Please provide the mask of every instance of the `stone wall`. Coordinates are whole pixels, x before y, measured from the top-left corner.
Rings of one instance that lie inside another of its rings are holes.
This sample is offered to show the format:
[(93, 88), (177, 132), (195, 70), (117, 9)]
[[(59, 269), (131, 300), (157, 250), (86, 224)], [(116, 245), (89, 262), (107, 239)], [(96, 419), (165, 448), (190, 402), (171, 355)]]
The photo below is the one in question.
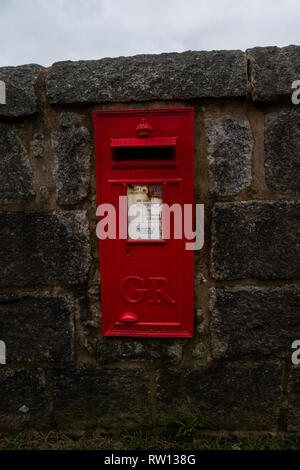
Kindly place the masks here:
[[(0, 428), (13, 430), (28, 426), (37, 428), (80, 429), (95, 427), (112, 431), (135, 429), (162, 429), (180, 420), (188, 422), (195, 418), (206, 430), (261, 431), (294, 431), (300, 429), (300, 368), (291, 364), (291, 343), (300, 338), (299, 280), (300, 276), (299, 237), (300, 203), (300, 107), (291, 103), (292, 82), (300, 78), (300, 47), (291, 46), (284, 48), (257, 48), (246, 51), (191, 52), (74, 62), (59, 62), (48, 69), (35, 65), (0, 68), (0, 79), (6, 83), (7, 105), (0, 105), (0, 336), (7, 346), (7, 364), (0, 366)], [(92, 110), (114, 109), (193, 106), (195, 110), (195, 202), (205, 204), (205, 247), (195, 255), (195, 335), (191, 340), (108, 338), (101, 337), (101, 310), (98, 241), (96, 237), (96, 187), (93, 145)]]

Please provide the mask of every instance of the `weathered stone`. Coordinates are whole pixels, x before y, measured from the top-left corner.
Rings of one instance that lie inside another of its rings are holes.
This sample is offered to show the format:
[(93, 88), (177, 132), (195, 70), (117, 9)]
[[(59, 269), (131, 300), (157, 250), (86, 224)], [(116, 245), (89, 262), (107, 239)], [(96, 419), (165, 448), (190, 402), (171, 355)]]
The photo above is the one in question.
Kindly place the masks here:
[(197, 309), (196, 312), (196, 332), (198, 332), (201, 337), (205, 332), (206, 327), (205, 323), (205, 319), (204, 314), (202, 309)]
[(205, 122), (208, 141), (208, 155), (209, 165), (210, 187), (211, 192), (220, 196), (226, 196), (238, 194), (242, 190), (251, 184), (251, 179), (252, 142), (250, 124), (245, 119), (233, 118), (218, 118), (216, 119), (207, 119)]
[(299, 231), (300, 203), (296, 201), (260, 202), (217, 203), (213, 209), (212, 240), (211, 269), (213, 278), (219, 280), (229, 280), (249, 278), (272, 279), (287, 279), (300, 278), (300, 257), (299, 250), (300, 236)]
[[(99, 305), (100, 301), (98, 301), (98, 304), (94, 305), (95, 306), (89, 304), (88, 300), (84, 294), (83, 296), (77, 297), (77, 298), (79, 305), (79, 318), (82, 325), (91, 326), (91, 327), (96, 329), (98, 326), (96, 322), (94, 322), (93, 314), (93, 310), (92, 310), (94, 307), (99, 309), (100, 307)], [(98, 334), (98, 330), (96, 333)]]
[[(43, 371), (40, 369), (33, 370), (17, 369), (12, 370), (6, 368), (0, 370), (0, 430), (18, 430), (29, 423), (37, 425), (39, 420), (41, 424), (45, 424), (47, 410), (48, 406), (47, 401), (47, 393), (45, 385), (45, 379)], [(28, 410), (27, 413), (24, 413), (25, 406)]]
[(55, 172), (57, 188), (56, 193), (57, 203), (70, 205), (78, 203), (85, 199), (88, 193), (90, 178), (90, 163), (91, 153), (90, 136), (88, 130), (83, 127), (76, 128), (74, 127), (61, 132), (54, 132), (52, 135), (52, 143), (55, 154)]
[(161, 340), (148, 338), (144, 339), (126, 338), (119, 339), (107, 338), (102, 338), (94, 345), (90, 344), (87, 346), (100, 364), (107, 364), (124, 360), (141, 361), (159, 361), (163, 363), (177, 364), (181, 362), (183, 353), (183, 348), (187, 341), (180, 339), (176, 340), (168, 339)]
[[(290, 431), (300, 432), (300, 409), (299, 405), (300, 401), (300, 365), (292, 367), (291, 374), (288, 387), (288, 413), (287, 420), (288, 426), (287, 430)], [(300, 339), (299, 334), (297, 339)]]
[(51, 294), (25, 294), (21, 295), (0, 295), (0, 338), (6, 343), (7, 358), (7, 362), (16, 361), (30, 362), (37, 361), (55, 362), (55, 363), (72, 361), (74, 352), (74, 314), (77, 307), (75, 299), (71, 295)]
[(45, 145), (45, 141), (44, 143), (45, 138), (43, 134), (37, 133), (35, 135), (34, 133), (33, 139), (30, 144), (31, 150), (33, 157), (38, 158), (42, 158), (44, 157)]
[(48, 190), (45, 186), (41, 186), (43, 187), (40, 187), (40, 200), (44, 202), (48, 200), (49, 196), (49, 194)]
[(81, 118), (78, 114), (71, 112), (65, 112), (60, 114), (60, 124), (62, 128), (69, 128), (76, 124), (79, 124), (81, 120)]
[(100, 271), (99, 267), (97, 267), (92, 278), (90, 279), (88, 293), (89, 298), (91, 302), (95, 302), (99, 303), (100, 301)]
[(300, 193), (300, 187), (300, 109), (297, 108), (286, 111), (281, 111), (277, 114), (270, 117), (266, 123), (265, 132), (265, 164), (266, 182), (270, 189), (275, 192), (288, 193)]
[(82, 369), (54, 370), (52, 375), (55, 416), (60, 428), (64, 428), (76, 426), (80, 429), (92, 426), (111, 430), (127, 429), (150, 425), (150, 407), (147, 386), (147, 377), (142, 370), (129, 369), (125, 370), (114, 369), (110, 370)]
[(289, 46), (284, 48), (272, 47), (257, 47), (246, 51), (250, 64), (250, 82), (252, 94), (254, 101), (267, 101), (277, 100), (284, 97), (290, 98), (292, 94), (292, 83), (300, 77), (300, 46)]
[(50, 214), (35, 212), (0, 212), (0, 259), (1, 269), (0, 286), (15, 286), (20, 287), (35, 284), (51, 284), (55, 283), (74, 284), (85, 282), (90, 262), (90, 250), (88, 222), (85, 211), (63, 211)]
[(15, 128), (6, 124), (0, 123), (0, 203), (7, 203), (32, 200), (35, 196), (32, 179), (32, 172), (27, 155)]
[(227, 289), (211, 289), (211, 311), (212, 315), (211, 330), (212, 356), (217, 359), (224, 358), (239, 358), (252, 355), (263, 356), (290, 356), (290, 350), (292, 342), (295, 337), (300, 338), (300, 321), (299, 317), (300, 307), (300, 286), (286, 286), (284, 287), (246, 287)]
[(132, 57), (107, 58), (98, 60), (71, 62), (59, 62), (54, 64), (48, 73), (46, 82), (48, 99), (53, 103), (86, 103), (144, 101), (158, 99), (164, 100), (173, 99), (185, 99), (215, 97), (213, 98), (245, 96), (247, 92), (247, 70), (245, 54), (240, 51), (205, 51), (199, 52), (189, 51), (182, 53), (172, 53), (156, 55), (139, 55)]
[(192, 353), (192, 355), (193, 359), (197, 360), (201, 360), (205, 359), (205, 350), (204, 343), (198, 340), (198, 341), (193, 348)]
[(279, 415), (280, 399), (281, 367), (275, 364), (248, 365), (231, 365), (221, 364), (216, 366), (191, 370), (160, 370), (158, 380), (158, 415), (159, 423), (164, 426), (169, 423), (174, 423), (180, 419), (186, 422), (196, 419), (205, 428), (216, 430), (220, 429), (235, 430), (276, 430)]
[(40, 65), (32, 64), (13, 67), (0, 67), (0, 80), (4, 82), (6, 87), (6, 104), (0, 104), (0, 116), (15, 117), (34, 114), (37, 110), (37, 101), (34, 87), (38, 76), (43, 69)]

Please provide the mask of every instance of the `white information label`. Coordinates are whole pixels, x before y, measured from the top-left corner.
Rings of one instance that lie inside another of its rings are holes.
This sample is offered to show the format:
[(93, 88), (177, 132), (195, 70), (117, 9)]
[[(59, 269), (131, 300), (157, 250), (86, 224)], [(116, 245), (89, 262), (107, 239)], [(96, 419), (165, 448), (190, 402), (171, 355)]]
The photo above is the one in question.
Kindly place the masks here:
[(162, 184), (128, 184), (127, 187), (128, 209), (128, 238), (136, 240), (162, 240), (162, 217), (161, 213), (162, 195)]

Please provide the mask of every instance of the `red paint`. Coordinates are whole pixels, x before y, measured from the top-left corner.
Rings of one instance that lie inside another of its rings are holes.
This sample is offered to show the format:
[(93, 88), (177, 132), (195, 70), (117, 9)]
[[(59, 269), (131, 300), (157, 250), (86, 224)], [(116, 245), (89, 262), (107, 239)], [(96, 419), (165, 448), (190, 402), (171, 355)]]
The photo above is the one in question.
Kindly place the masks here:
[(125, 312), (127, 313), (122, 314), (120, 318), (120, 322), (125, 323), (136, 323), (138, 320), (138, 316), (130, 312)]
[[(179, 240), (172, 238), (168, 240), (100, 240), (100, 258), (103, 336), (185, 337), (191, 337), (193, 333), (193, 300), (194, 252), (185, 250), (186, 239)], [(117, 211), (117, 231), (118, 219), (119, 196), (127, 195), (127, 184), (159, 183), (163, 184), (163, 202), (171, 205), (175, 203), (186, 204), (193, 204), (193, 108), (171, 108), (163, 109), (112, 111), (94, 111), (96, 171), (98, 204), (109, 203), (113, 204)], [(116, 149), (141, 148), (156, 148), (163, 158), (152, 157), (152, 153), (143, 160), (136, 158), (129, 160), (119, 158)], [(169, 153), (164, 152), (165, 147), (170, 149)]]
[(140, 122), (137, 126), (136, 129), (136, 133), (139, 137), (143, 138), (144, 137), (148, 137), (152, 132), (152, 128), (144, 118), (142, 118)]

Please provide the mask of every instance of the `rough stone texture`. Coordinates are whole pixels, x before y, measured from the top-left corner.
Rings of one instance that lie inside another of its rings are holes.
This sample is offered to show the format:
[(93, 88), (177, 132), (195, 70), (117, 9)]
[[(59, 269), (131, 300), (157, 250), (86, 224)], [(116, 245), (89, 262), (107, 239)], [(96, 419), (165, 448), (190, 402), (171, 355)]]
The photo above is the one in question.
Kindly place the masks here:
[(62, 128), (69, 128), (76, 124), (79, 124), (81, 120), (81, 118), (78, 114), (71, 112), (65, 112), (60, 114), (60, 124)]
[(97, 263), (97, 267), (94, 272), (90, 279), (88, 291), (88, 296), (92, 304), (94, 301), (98, 305), (101, 299), (100, 292), (100, 285), (101, 279), (100, 272), (99, 263)]
[(15, 128), (6, 124), (0, 123), (0, 203), (9, 203), (23, 201), (31, 201), (35, 196), (32, 179), (32, 172), (27, 155)]
[(300, 187), (300, 108), (295, 106), (294, 109), (279, 112), (278, 114), (270, 116), (265, 128), (265, 165), (266, 183), (272, 191), (282, 193), (300, 193)]
[(279, 414), (280, 396), (281, 367), (275, 364), (251, 365), (231, 365), (221, 364), (218, 366), (192, 370), (163, 370), (159, 373), (158, 382), (159, 411), (158, 416), (160, 424), (164, 426), (169, 423), (174, 423), (179, 420), (189, 421), (196, 418), (200, 424), (209, 429), (245, 430), (269, 430), (276, 429)]
[(45, 415), (48, 407), (44, 373), (41, 369), (32, 370), (18, 369), (13, 370), (5, 368), (0, 370), (0, 429), (5, 429), (16, 430), (21, 428), (29, 422), (33, 425), (40, 421), (41, 424), (45, 423), (46, 417)]
[(210, 187), (211, 192), (220, 196), (226, 196), (238, 194), (242, 190), (251, 184), (252, 139), (249, 122), (244, 119), (234, 118), (218, 118), (216, 119), (206, 119), (205, 124), (208, 140), (208, 155), (209, 165)]
[(0, 267), (1, 271), (0, 286), (15, 286), (20, 287), (35, 284), (50, 284), (54, 283), (69, 284), (77, 284), (85, 281), (89, 269), (90, 257), (90, 250), (88, 222), (85, 211), (63, 211), (54, 213), (24, 212), (0, 212)]
[(49, 196), (49, 194), (48, 190), (45, 186), (41, 186), (43, 187), (40, 187), (40, 200), (44, 202), (48, 200)]
[(252, 202), (218, 203), (213, 207), (211, 270), (213, 278), (219, 280), (229, 280), (249, 278), (272, 279), (291, 279), (300, 277), (300, 257), (299, 250), (300, 236), (299, 232), (300, 202), (292, 201), (283, 201), (279, 202)]
[(13, 67), (0, 67), (0, 80), (4, 81), (6, 86), (6, 104), (0, 104), (0, 116), (15, 117), (30, 115), (37, 111), (37, 101), (34, 86), (38, 76), (43, 69), (40, 65), (32, 64)]
[[(92, 328), (94, 333), (96, 332), (97, 324), (94, 320), (93, 317), (93, 306), (91, 306), (85, 295), (85, 286), (84, 288), (84, 295), (77, 297), (77, 299), (79, 303), (79, 318), (82, 326), (87, 326)], [(100, 308), (100, 298), (97, 305), (98, 311)], [(97, 330), (97, 334), (98, 336), (98, 332)]]
[(127, 370), (114, 369), (110, 370), (82, 369), (54, 370), (52, 377), (54, 401), (54, 411), (59, 427), (66, 428), (71, 425), (83, 429), (85, 425), (114, 430), (127, 429), (150, 425), (150, 407), (147, 389), (147, 378), (142, 370), (131, 369)]
[(77, 128), (73, 127), (62, 132), (54, 132), (52, 135), (52, 143), (55, 154), (55, 172), (57, 188), (56, 192), (57, 202), (60, 204), (65, 204), (70, 205), (78, 203), (85, 199), (88, 193), (90, 178), (90, 163), (91, 153), (90, 136), (88, 130), (83, 127)]
[(295, 337), (300, 338), (300, 321), (299, 317), (300, 307), (300, 286), (269, 287), (251, 287), (228, 289), (211, 289), (211, 311), (212, 315), (211, 330), (212, 355), (215, 359), (226, 358), (240, 358), (253, 355), (258, 356), (281, 356), (290, 357), (291, 351), (291, 345)]
[(35, 135), (34, 133), (33, 139), (30, 144), (31, 150), (33, 157), (38, 158), (42, 158), (44, 157), (45, 147), (45, 141), (44, 143), (45, 138), (43, 134), (37, 133)]
[(299, 405), (300, 401), (300, 365), (292, 367), (288, 389), (289, 403), (288, 408), (288, 414), (287, 418), (288, 426), (287, 431), (293, 431), (300, 432), (300, 409)]
[(14, 361), (21, 361), (25, 362), (40, 361), (53, 362), (58, 363), (72, 361), (74, 352), (74, 313), (76, 309), (76, 301), (71, 295), (37, 294), (24, 294), (22, 295), (0, 295), (0, 338), (6, 343), (7, 357), (7, 363)]
[(163, 364), (168, 363), (173, 364), (177, 364), (181, 362), (183, 353), (183, 348), (186, 343), (186, 340), (178, 339), (179, 340), (165, 339), (163, 341), (160, 339), (141, 339), (137, 340), (133, 338), (114, 339), (110, 338), (101, 338), (94, 347), (91, 344), (88, 346), (94, 356), (100, 364), (107, 364), (123, 360), (142, 361), (159, 361)]
[(193, 348), (192, 353), (192, 355), (193, 359), (198, 360), (204, 360), (206, 356), (205, 351), (205, 347), (203, 343), (198, 340), (198, 341)]
[(289, 46), (284, 48), (272, 47), (257, 47), (246, 51), (248, 57), (250, 62), (250, 77), (252, 96), (255, 101), (271, 101), (285, 97), (290, 98), (292, 94), (292, 83), (300, 77), (300, 46)]
[(56, 63), (51, 67), (46, 81), (48, 98), (53, 103), (69, 103), (118, 102), (178, 99), (234, 97), (245, 96), (247, 92), (247, 71), (245, 54), (240, 51), (221, 51), (201, 52), (190, 51), (182, 53), (175, 53), (155, 55), (139, 55), (132, 57), (107, 58), (95, 61), (61, 62)]

